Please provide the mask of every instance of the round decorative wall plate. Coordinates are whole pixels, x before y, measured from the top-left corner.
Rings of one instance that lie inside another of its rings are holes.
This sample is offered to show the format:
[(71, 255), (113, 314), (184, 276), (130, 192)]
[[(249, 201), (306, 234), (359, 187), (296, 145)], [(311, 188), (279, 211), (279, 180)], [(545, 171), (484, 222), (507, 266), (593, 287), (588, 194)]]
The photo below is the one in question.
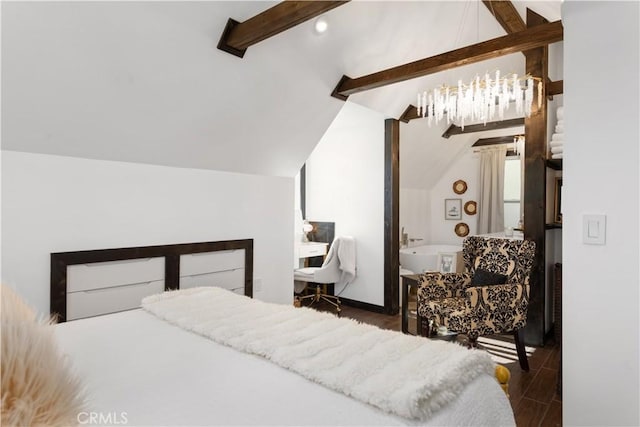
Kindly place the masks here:
[(467, 224), (465, 223), (457, 223), (454, 229), (456, 234), (456, 235), (460, 237), (464, 237), (468, 235), (469, 233), (469, 228)]
[(475, 215), (477, 212), (477, 203), (474, 201), (469, 201), (464, 204), (464, 210), (467, 215)]
[(466, 192), (467, 188), (467, 183), (463, 180), (458, 180), (453, 183), (453, 191), (457, 194), (462, 194)]

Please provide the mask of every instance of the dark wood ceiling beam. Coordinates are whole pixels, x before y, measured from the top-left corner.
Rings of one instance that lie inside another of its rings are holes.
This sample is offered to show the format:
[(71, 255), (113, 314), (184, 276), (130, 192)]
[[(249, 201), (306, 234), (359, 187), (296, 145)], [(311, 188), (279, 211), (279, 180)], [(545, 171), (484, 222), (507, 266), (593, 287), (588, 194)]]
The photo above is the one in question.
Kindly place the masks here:
[[(526, 30), (527, 26), (511, 1), (505, 0), (482, 0), (485, 5), (505, 31), (509, 34), (516, 33), (520, 31)], [(547, 78), (545, 91), (548, 97), (563, 93), (563, 81), (552, 81)], [(417, 114), (417, 108), (412, 105), (409, 105), (399, 120), (407, 123), (411, 120), (423, 118)]]
[(422, 116), (418, 114), (417, 109), (414, 105), (410, 104), (405, 110), (401, 116), (400, 116), (399, 120), (405, 123), (407, 123), (411, 120), (415, 119), (422, 118)]
[(505, 144), (514, 142), (514, 138), (519, 135), (510, 135), (508, 136), (504, 136), (488, 138), (482, 138), (477, 140), (472, 146), (473, 147), (489, 146), (494, 145)]
[(561, 94), (563, 94), (563, 80), (558, 80), (560, 81), (556, 81), (548, 82), (546, 86), (546, 94), (547, 96), (551, 96)]
[[(505, 0), (482, 0), (485, 5), (505, 31), (509, 34), (523, 30), (527, 28), (526, 24), (511, 1)], [(563, 85), (562, 81), (554, 82), (547, 78), (547, 86), (546, 90), (547, 96), (551, 97), (555, 95), (563, 93)], [(548, 20), (540, 16), (539, 18), (541, 23), (548, 23)]]
[(525, 122), (524, 118), (516, 118), (500, 121), (488, 122), (486, 124), (480, 124), (468, 125), (463, 128), (452, 124), (442, 135), (443, 138), (448, 138), (453, 135), (457, 135), (471, 133), (504, 129), (516, 127), (520, 126), (524, 126)]
[(500, 1), (492, 0), (483, 0), (483, 3), (501, 25), (508, 35), (509, 34), (525, 30), (527, 27), (524, 21), (516, 9), (511, 1), (498, 0)]
[(290, 1), (284, 1), (269, 9), (243, 22), (239, 22), (230, 18), (221, 37), (217, 47), (222, 50), (242, 58), (248, 47), (289, 29), (299, 24), (322, 14), (349, 1), (350, 0), (336, 1)]
[(482, 61), (546, 45), (563, 40), (563, 29), (561, 20), (548, 24), (537, 26), (515, 33), (461, 48), (435, 56), (423, 59), (381, 71), (357, 78), (344, 77), (333, 92), (341, 98), (347, 97), (352, 94), (415, 78)]

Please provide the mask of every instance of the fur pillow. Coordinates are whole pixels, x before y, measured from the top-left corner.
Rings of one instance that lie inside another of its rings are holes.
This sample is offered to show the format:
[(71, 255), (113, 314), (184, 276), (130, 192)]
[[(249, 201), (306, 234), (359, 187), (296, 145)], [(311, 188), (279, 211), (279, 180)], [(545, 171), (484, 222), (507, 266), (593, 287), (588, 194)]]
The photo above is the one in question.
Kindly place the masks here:
[(78, 424), (77, 416), (81, 409), (83, 401), (80, 395), (80, 383), (72, 374), (68, 363), (59, 352), (56, 345), (53, 326), (50, 321), (39, 320), (33, 310), (29, 307), (7, 286), (0, 286), (1, 350), (0, 372), (1, 378), (1, 425), (6, 426), (65, 426)]

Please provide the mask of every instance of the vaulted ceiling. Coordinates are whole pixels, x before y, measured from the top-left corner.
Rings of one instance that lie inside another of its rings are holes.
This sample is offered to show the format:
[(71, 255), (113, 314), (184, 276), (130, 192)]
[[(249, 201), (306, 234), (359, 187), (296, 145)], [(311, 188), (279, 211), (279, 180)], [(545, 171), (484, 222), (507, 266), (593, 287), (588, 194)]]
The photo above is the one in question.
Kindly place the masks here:
[[(355, 77), (504, 35), (505, 31), (481, 2), (458, 2), (353, 1), (324, 13), (330, 27), (326, 33), (316, 34), (310, 20), (250, 47), (242, 59), (215, 48), (229, 17), (241, 22), (273, 6), (276, 2), (2, 2), (2, 149), (102, 159), (293, 177), (345, 103), (329, 96), (343, 74)], [(498, 68), (523, 74), (524, 56), (518, 53), (353, 95), (348, 99), (397, 119), (421, 90)], [(413, 120), (402, 134), (407, 154), (418, 139), (437, 166), (448, 165), (468, 141), (443, 148), (435, 146), (446, 125), (429, 129), (419, 120)], [(560, 2), (514, 2), (522, 17), (529, 6), (552, 22), (560, 18)]]

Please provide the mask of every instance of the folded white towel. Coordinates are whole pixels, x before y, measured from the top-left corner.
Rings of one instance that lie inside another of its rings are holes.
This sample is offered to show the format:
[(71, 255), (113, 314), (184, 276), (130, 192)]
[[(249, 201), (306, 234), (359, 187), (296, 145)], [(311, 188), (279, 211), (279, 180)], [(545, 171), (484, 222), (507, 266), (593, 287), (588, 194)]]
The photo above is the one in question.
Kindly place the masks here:
[(560, 133), (554, 133), (552, 136), (552, 140), (555, 141), (564, 141), (564, 135)]
[(342, 236), (335, 238), (341, 242), (340, 243), (337, 254), (340, 262), (340, 269), (342, 273), (340, 280), (335, 284), (345, 286), (352, 281), (356, 276), (356, 248), (355, 239), (350, 236)]
[(559, 146), (561, 147), (551, 147), (551, 153), (555, 154), (559, 154), (563, 152), (563, 147)]
[(563, 106), (561, 106), (557, 108), (557, 110), (556, 114), (558, 119), (563, 119), (564, 113), (564, 111)]
[(558, 126), (555, 126), (555, 133), (564, 133), (564, 126), (560, 125), (556, 125)]
[(563, 153), (558, 153), (560, 154), (552, 154), (551, 158), (554, 159), (562, 159), (563, 157)]
[(563, 126), (564, 124), (564, 120), (560, 119), (559, 119), (557, 123), (558, 126)]
[(549, 142), (549, 146), (552, 147), (562, 147), (564, 145), (564, 141), (553, 141), (553, 140)]

